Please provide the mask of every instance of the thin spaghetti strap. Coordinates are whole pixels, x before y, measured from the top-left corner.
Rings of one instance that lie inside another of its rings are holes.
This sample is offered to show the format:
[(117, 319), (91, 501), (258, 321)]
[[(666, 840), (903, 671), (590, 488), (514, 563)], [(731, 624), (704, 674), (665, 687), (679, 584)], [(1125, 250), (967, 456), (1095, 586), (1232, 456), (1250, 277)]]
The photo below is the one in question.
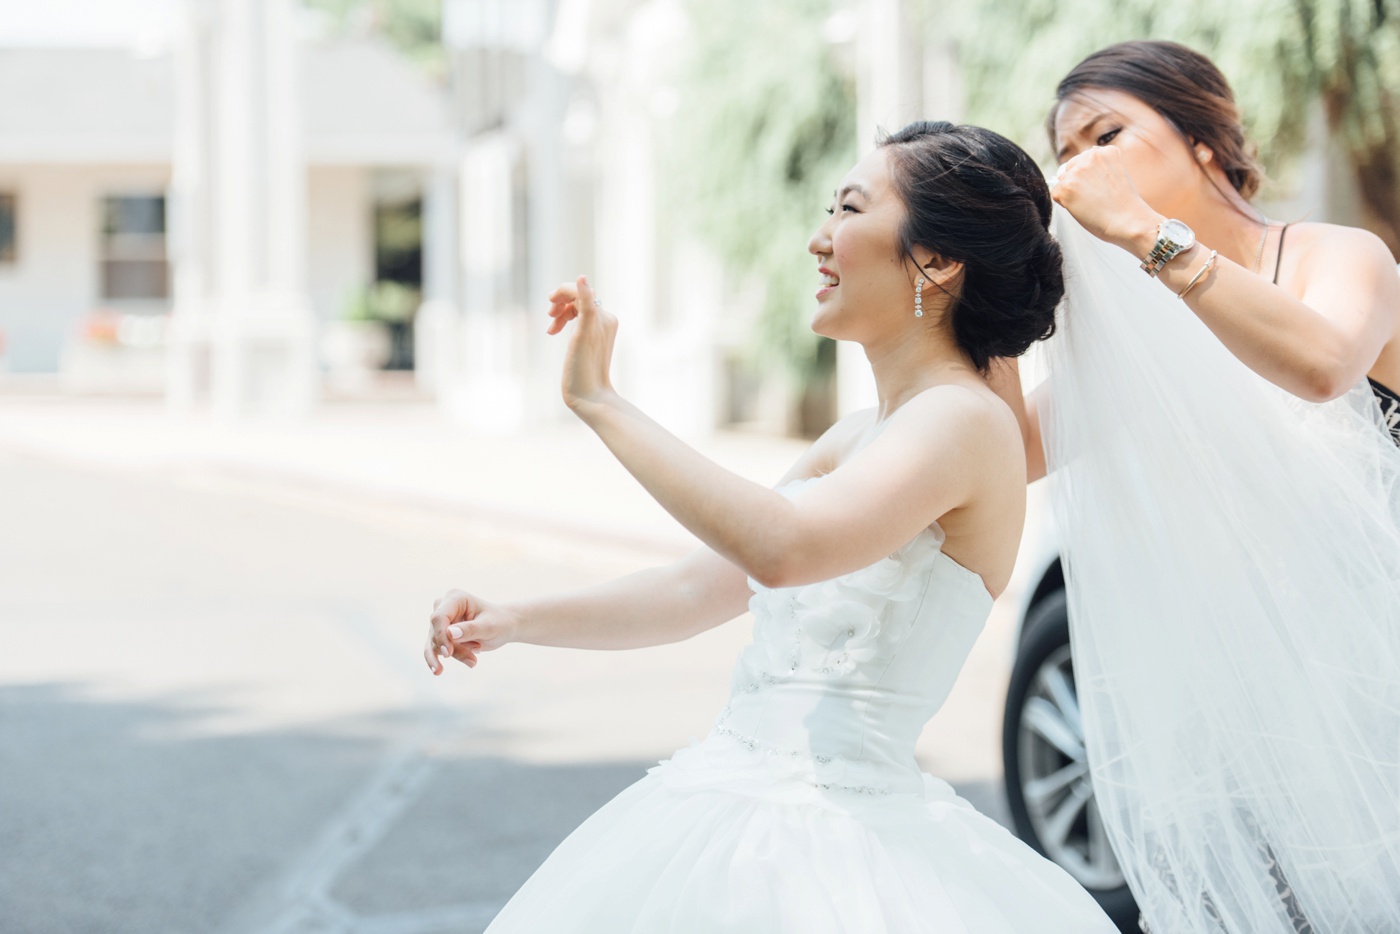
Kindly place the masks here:
[(1291, 222), (1284, 224), (1280, 232), (1279, 240), (1274, 272), (1272, 280), (1273, 284), (1277, 284), (1283, 249), (1284, 239), (1287, 230)]

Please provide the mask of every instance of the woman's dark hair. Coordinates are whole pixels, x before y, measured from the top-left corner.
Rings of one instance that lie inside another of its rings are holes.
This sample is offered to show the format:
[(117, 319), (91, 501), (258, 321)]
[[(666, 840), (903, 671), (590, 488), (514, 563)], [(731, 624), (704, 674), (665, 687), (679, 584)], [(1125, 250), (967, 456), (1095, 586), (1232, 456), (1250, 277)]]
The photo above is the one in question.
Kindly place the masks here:
[(1048, 231), (1053, 209), (1048, 186), (1038, 166), (1020, 147), (996, 133), (979, 127), (920, 121), (878, 140), (887, 151), (895, 186), (907, 210), (900, 246), (912, 261), (916, 245), (963, 265), (960, 284), (948, 308), (955, 340), (979, 370), (985, 372), (992, 357), (1016, 357), (1055, 331), (1055, 310), (1064, 292), (1061, 250)]
[(1106, 47), (1089, 56), (1072, 69), (1056, 88), (1056, 103), (1046, 120), (1052, 148), (1055, 144), (1055, 117), (1060, 103), (1075, 94), (1091, 94), (1094, 89), (1116, 90), (1130, 95), (1150, 106), (1180, 133), (1189, 147), (1199, 143), (1208, 146), (1233, 188), (1246, 199), (1254, 197), (1264, 176), (1254, 149), (1246, 139), (1238, 106), (1226, 78), (1209, 58), (1181, 44), (1164, 41), (1129, 41)]

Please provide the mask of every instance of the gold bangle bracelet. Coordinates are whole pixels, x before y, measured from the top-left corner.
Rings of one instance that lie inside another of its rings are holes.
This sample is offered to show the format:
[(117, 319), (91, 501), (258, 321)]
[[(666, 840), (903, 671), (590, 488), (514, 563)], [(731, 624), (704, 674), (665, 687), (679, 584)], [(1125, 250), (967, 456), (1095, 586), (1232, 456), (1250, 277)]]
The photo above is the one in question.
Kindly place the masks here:
[(1213, 249), (1204, 264), (1191, 279), (1185, 287), (1178, 294), (1178, 298), (1183, 300), (1188, 292), (1213, 268), (1218, 253)]

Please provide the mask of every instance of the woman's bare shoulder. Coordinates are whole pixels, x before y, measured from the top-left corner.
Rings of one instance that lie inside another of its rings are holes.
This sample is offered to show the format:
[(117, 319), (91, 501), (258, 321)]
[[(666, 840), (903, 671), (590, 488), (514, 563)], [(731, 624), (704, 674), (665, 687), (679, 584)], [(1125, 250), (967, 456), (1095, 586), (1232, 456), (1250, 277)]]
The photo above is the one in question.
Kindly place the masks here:
[(1287, 262), (1290, 253), (1295, 263), (1304, 268), (1314, 267), (1322, 263), (1329, 264), (1340, 262), (1350, 266), (1372, 265), (1393, 270), (1396, 260), (1382, 239), (1372, 232), (1363, 228), (1320, 222), (1298, 222), (1288, 225), (1283, 251)]

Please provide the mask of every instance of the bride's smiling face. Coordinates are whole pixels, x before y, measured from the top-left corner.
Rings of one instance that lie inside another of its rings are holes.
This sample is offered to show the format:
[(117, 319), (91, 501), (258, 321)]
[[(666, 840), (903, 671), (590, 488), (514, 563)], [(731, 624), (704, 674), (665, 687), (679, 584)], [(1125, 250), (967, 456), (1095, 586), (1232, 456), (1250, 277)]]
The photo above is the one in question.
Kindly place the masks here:
[(1177, 216), (1185, 195), (1201, 185), (1202, 177), (1191, 147), (1176, 129), (1152, 107), (1130, 94), (1116, 90), (1090, 88), (1066, 98), (1056, 109), (1054, 117), (1054, 141), (1058, 161), (1062, 163), (1089, 148), (1110, 145), (1120, 150), (1125, 168), (1142, 198), (1157, 211), (1168, 216)]
[[(913, 320), (914, 296), (912, 265), (902, 253), (900, 236), (907, 214), (890, 173), (886, 148), (880, 147), (865, 157), (840, 181), (829, 209), (830, 215), (809, 240), (808, 249), (818, 260), (818, 273), (815, 279), (817, 308), (811, 323), (812, 331), (829, 338), (865, 342), (891, 333), (892, 328), (906, 329)], [(925, 306), (930, 304), (929, 292), (925, 291)]]

